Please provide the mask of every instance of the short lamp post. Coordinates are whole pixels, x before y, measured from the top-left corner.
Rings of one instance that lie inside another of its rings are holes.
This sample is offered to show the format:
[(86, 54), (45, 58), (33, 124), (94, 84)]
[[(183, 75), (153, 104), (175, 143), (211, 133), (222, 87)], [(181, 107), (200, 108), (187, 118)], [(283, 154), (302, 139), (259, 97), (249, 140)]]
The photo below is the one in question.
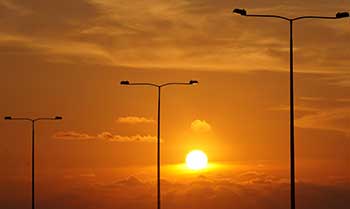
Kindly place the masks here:
[(9, 116), (4, 117), (5, 120), (20, 120), (27, 121), (31, 122), (32, 126), (32, 151), (31, 149), (32, 155), (32, 194), (32, 209), (35, 209), (35, 177), (34, 173), (35, 169), (35, 145), (34, 147), (35, 139), (35, 122), (43, 120), (62, 120), (62, 118), (61, 116), (57, 116), (52, 118), (34, 118), (36, 119), (28, 118), (16, 118)]

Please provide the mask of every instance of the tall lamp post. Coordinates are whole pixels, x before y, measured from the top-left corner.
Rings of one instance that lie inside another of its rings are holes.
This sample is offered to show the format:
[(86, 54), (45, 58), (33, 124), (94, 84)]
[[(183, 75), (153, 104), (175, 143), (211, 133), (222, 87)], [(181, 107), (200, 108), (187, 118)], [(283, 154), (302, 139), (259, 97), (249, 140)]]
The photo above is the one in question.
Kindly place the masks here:
[(35, 178), (34, 174), (35, 164), (35, 145), (34, 147), (35, 139), (35, 122), (42, 120), (62, 120), (62, 118), (61, 116), (57, 116), (52, 118), (37, 118), (33, 119), (29, 118), (16, 118), (9, 116), (4, 117), (5, 120), (21, 120), (28, 121), (32, 123), (32, 209), (35, 209)]
[(147, 86), (156, 87), (158, 90), (158, 111), (157, 130), (157, 209), (160, 209), (161, 207), (160, 194), (160, 108), (161, 88), (166, 86), (175, 85), (194, 85), (199, 83), (198, 81), (194, 80), (190, 80), (189, 82), (185, 83), (167, 83), (159, 85), (151, 83), (131, 83), (128, 81), (121, 81), (120, 84), (123, 85), (145, 86)]
[(290, 25), (290, 191), (291, 189), (290, 199), (291, 209), (295, 209), (295, 162), (294, 139), (294, 92), (293, 69), (293, 23), (298, 20), (305, 19), (339, 19), (349, 17), (349, 12), (339, 12), (334, 16), (302, 16), (294, 18), (290, 18), (282, 16), (274, 15), (266, 15), (248, 14), (246, 10), (242, 9), (234, 9), (233, 12), (242, 16), (250, 17), (267, 18), (276, 18), (288, 21)]

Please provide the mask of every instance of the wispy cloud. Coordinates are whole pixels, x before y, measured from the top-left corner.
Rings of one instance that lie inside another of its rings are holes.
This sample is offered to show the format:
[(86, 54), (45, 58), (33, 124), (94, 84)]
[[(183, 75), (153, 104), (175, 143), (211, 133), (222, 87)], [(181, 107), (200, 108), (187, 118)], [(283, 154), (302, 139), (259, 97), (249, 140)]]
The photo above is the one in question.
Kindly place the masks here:
[(340, 99), (338, 99), (335, 101), (342, 103), (350, 103), (350, 98), (344, 98)]
[[(318, 110), (318, 109), (310, 107), (304, 106), (294, 106), (295, 111), (313, 112), (317, 112)], [(268, 108), (268, 110), (273, 111), (288, 111), (290, 110), (290, 106), (288, 105), (281, 105), (277, 107), (274, 107)]]
[(324, 101), (325, 99), (326, 98), (318, 97), (299, 97), (300, 100), (305, 101), (317, 102), (318, 101)]
[(311, 128), (322, 129), (338, 131), (350, 134), (349, 123), (350, 125), (350, 108), (335, 108), (337, 109), (325, 110), (320, 110), (317, 112), (312, 113), (314, 114), (309, 114), (299, 118), (295, 121), (296, 126), (304, 128)]
[(152, 123), (156, 122), (152, 119), (149, 119), (144, 117), (132, 116), (128, 116), (124, 117), (119, 117), (117, 120), (118, 123), (133, 124), (142, 124)]
[[(19, 15), (28, 15), (32, 13), (30, 9), (24, 7), (17, 3), (12, 0), (1, 0), (0, 3), (0, 8), (3, 7), (8, 10), (14, 12)], [(1, 12), (1, 8), (0, 10)]]
[(84, 133), (80, 133), (73, 131), (70, 131), (66, 132), (58, 132), (53, 135), (53, 138), (63, 140), (76, 140), (80, 141), (87, 140), (99, 140), (113, 142), (127, 143), (128, 142), (143, 142), (152, 143), (157, 141), (157, 139), (155, 136), (147, 135), (139, 135), (139, 134), (131, 136), (124, 136), (116, 134), (113, 134), (109, 132), (103, 132), (99, 134), (95, 135), (91, 135)]
[(325, 79), (332, 84), (337, 86), (348, 88), (350, 87), (350, 73), (343, 73), (341, 74), (336, 74), (332, 76), (330, 76), (329, 78)]
[[(75, 0), (74, 2), (66, 0), (48, 2), (33, 0), (22, 1), (16, 0), (0, 0), (0, 14), (7, 10), (0, 25), (3, 33), (11, 35), (21, 35), (44, 47), (35, 49), (47, 54), (49, 60), (69, 60), (73, 62), (80, 62), (82, 57), (89, 62), (115, 66), (150, 67), (165, 67), (210, 68), (230, 70), (244, 69), (254, 69), (258, 66), (264, 66), (279, 69), (289, 61), (284, 58), (289, 52), (285, 50), (288, 46), (282, 29), (279, 24), (256, 31), (256, 26), (264, 22), (269, 23), (269, 20), (244, 20), (238, 16), (234, 16), (231, 12), (232, 7), (246, 7), (255, 12), (270, 12), (287, 15), (293, 10), (293, 15), (300, 13), (313, 12), (329, 12), (330, 8), (337, 9), (346, 8), (346, 4), (338, 1), (318, 7), (320, 11), (315, 10), (314, 3), (306, 4), (300, 0), (292, 3), (275, 1), (254, 4), (244, 1), (237, 1), (234, 5), (225, 0), (216, 1), (214, 6), (211, 1), (188, 1), (184, 0), (174, 1), (153, 0), (151, 4), (146, 1), (131, 2), (123, 0)], [(301, 43), (297, 50), (301, 51), (299, 61), (299, 65), (313, 69), (317, 68), (329, 70), (329, 66), (344, 70), (349, 64), (348, 54), (342, 52), (348, 47), (347, 40), (350, 32), (340, 20), (339, 24), (320, 23), (311, 25), (301, 25), (301, 27), (309, 27), (299, 39)], [(315, 38), (314, 31), (324, 34)], [(314, 60), (311, 65), (310, 58)], [(322, 48), (318, 47), (322, 43)]]
[[(316, 105), (312, 105), (315, 107), (301, 106), (296, 106), (295, 109), (296, 116), (295, 121), (295, 126), (303, 128), (320, 129), (337, 131), (345, 133), (350, 135), (349, 123), (350, 125), (350, 108), (346, 107), (332, 107), (334, 106), (326, 107), (316, 107)], [(314, 103), (327, 102), (327, 99), (317, 98), (299, 98), (302, 100), (310, 103), (310, 104)], [(289, 111), (289, 106), (282, 106), (278, 107), (271, 108), (268, 110), (275, 111)], [(337, 99), (333, 102), (336, 104), (345, 104), (350, 103), (350, 99)]]
[(65, 140), (89, 140), (97, 138), (95, 137), (85, 133), (80, 133), (72, 131), (67, 131), (69, 132), (58, 132), (53, 135), (53, 138)]

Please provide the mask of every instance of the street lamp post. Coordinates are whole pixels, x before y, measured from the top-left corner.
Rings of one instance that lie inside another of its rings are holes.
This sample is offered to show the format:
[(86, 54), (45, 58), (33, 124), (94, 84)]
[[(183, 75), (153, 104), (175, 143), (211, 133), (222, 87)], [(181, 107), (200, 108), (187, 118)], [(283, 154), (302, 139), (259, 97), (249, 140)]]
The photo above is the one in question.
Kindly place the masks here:
[(264, 15), (248, 14), (246, 10), (242, 9), (234, 9), (233, 12), (242, 16), (250, 17), (267, 18), (276, 18), (288, 21), (290, 25), (290, 188), (291, 192), (290, 196), (291, 202), (291, 209), (295, 209), (295, 162), (294, 139), (294, 90), (293, 63), (293, 23), (298, 20), (305, 19), (339, 19), (349, 17), (349, 12), (339, 12), (334, 16), (331, 17), (327, 16), (302, 16), (294, 18), (290, 18), (282, 16), (274, 15)]
[(42, 120), (62, 120), (62, 118), (61, 116), (57, 116), (52, 118), (37, 118), (33, 119), (29, 118), (14, 118), (10, 116), (7, 116), (3, 118), (6, 120), (19, 120), (30, 121), (32, 125), (32, 209), (35, 209), (35, 177), (34, 173), (35, 165), (35, 148), (34, 144), (35, 140), (35, 122)]
[(160, 209), (161, 207), (160, 194), (160, 114), (161, 88), (166, 86), (173, 85), (194, 85), (199, 83), (198, 81), (194, 80), (190, 80), (189, 82), (185, 83), (167, 83), (159, 85), (151, 83), (131, 83), (128, 81), (121, 81), (120, 84), (122, 85), (126, 85), (145, 86), (149, 86), (156, 87), (158, 90), (158, 104), (157, 127), (157, 209)]

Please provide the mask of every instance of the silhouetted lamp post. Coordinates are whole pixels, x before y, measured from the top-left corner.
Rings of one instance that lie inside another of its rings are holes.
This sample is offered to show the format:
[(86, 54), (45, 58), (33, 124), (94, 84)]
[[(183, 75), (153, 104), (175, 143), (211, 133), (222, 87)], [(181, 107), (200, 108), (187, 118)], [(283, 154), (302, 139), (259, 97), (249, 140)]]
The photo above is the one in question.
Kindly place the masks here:
[(160, 104), (161, 92), (161, 88), (166, 86), (173, 85), (194, 85), (199, 83), (198, 81), (194, 80), (190, 80), (189, 82), (185, 83), (167, 83), (159, 85), (151, 83), (131, 83), (128, 81), (121, 81), (120, 84), (122, 85), (126, 85), (145, 86), (150, 86), (158, 88), (158, 111), (157, 130), (157, 209), (159, 209), (161, 208), (160, 199)]
[(246, 10), (242, 9), (233, 9), (233, 13), (248, 17), (269, 18), (276, 18), (288, 21), (290, 25), (290, 174), (291, 192), (290, 196), (291, 200), (291, 209), (295, 209), (295, 172), (294, 137), (294, 92), (293, 69), (293, 22), (298, 20), (305, 19), (339, 19), (349, 17), (349, 12), (338, 12), (335, 16), (331, 17), (323, 16), (302, 16), (294, 18), (288, 18), (283, 16), (273, 15), (266, 15), (248, 14)]
[(35, 150), (35, 145), (34, 147), (35, 139), (35, 133), (34, 135), (35, 127), (35, 123), (36, 121), (45, 120), (62, 120), (62, 118), (61, 116), (57, 116), (53, 118), (37, 118), (33, 119), (29, 118), (14, 118), (10, 116), (7, 116), (3, 119), (8, 120), (19, 120), (30, 121), (32, 124), (32, 209), (35, 209), (35, 178), (34, 174), (35, 164), (35, 154), (34, 156)]

